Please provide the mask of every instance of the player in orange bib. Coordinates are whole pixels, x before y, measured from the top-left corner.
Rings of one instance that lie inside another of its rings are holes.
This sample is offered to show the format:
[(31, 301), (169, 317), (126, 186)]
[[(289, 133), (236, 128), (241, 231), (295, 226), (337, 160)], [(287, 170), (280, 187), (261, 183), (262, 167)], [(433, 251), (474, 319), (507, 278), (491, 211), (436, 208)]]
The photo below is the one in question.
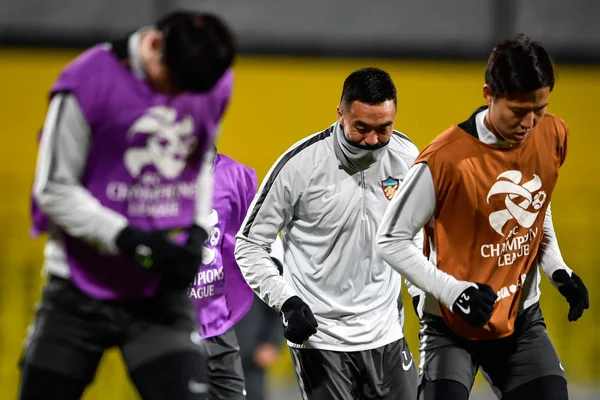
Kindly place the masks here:
[[(436, 138), (423, 150), (389, 206), (377, 234), (378, 249), (384, 259), (415, 286), (409, 288), (422, 325), (419, 400), (467, 400), (477, 371), (480, 366), (499, 397), (505, 400), (520, 399), (562, 400), (568, 398), (564, 369), (548, 336), (539, 304), (539, 266), (570, 304), (568, 320), (577, 320), (589, 306), (588, 293), (582, 281), (563, 261), (552, 223), (550, 201), (560, 168), (566, 157), (568, 129), (564, 121), (546, 111), (550, 92), (554, 86), (554, 68), (550, 56), (541, 44), (521, 35), (497, 45), (488, 61), (483, 92), (487, 105), (476, 110), (467, 121), (451, 127)], [(424, 227), (427, 239), (425, 256), (414, 246), (412, 239)]]

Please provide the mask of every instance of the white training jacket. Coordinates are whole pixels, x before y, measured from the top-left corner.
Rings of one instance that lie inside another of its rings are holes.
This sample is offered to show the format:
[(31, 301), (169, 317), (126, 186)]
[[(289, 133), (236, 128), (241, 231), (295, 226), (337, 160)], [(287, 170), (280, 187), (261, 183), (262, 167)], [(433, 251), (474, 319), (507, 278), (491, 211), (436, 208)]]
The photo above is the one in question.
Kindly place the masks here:
[[(236, 259), (248, 283), (269, 306), (278, 311), (287, 299), (297, 295), (309, 305), (318, 323), (318, 332), (301, 345), (287, 343), (293, 347), (300, 347), (339, 351), (358, 351), (377, 348), (403, 338), (403, 313), (399, 311), (401, 277), (376, 253), (375, 236), (387, 206), (418, 154), (416, 146), (404, 135), (395, 131), (387, 145), (374, 150), (360, 148), (348, 142), (339, 124), (335, 123), (324, 131), (310, 136), (296, 143), (277, 160), (265, 178), (251, 206), (237, 238)], [(284, 270), (282, 275), (269, 257), (269, 249), (281, 231), (284, 249)], [(422, 236), (414, 241), (422, 248)]]

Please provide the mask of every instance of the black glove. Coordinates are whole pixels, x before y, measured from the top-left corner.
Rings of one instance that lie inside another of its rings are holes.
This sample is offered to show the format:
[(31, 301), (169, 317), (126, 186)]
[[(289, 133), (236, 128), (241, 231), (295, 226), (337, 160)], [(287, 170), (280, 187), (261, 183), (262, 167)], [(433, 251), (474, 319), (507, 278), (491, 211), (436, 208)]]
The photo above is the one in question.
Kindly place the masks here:
[(202, 243), (206, 240), (207, 234), (199, 227), (191, 227), (188, 241), (185, 246), (178, 245), (171, 240), (169, 231), (145, 231), (127, 226), (117, 237), (116, 243), (122, 254), (133, 258), (143, 267), (149, 270), (164, 274), (169, 287), (182, 289), (187, 287), (192, 283), (202, 261), (202, 246), (196, 245), (203, 236)]
[(208, 237), (208, 233), (204, 229), (197, 225), (193, 225), (187, 229), (189, 235), (186, 244), (186, 248), (191, 249), (197, 249), (195, 250), (201, 253), (207, 241)]
[(307, 304), (297, 296), (293, 296), (285, 301), (281, 308), (284, 318), (284, 323), (285, 327), (284, 331), (284, 335), (291, 343), (301, 344), (313, 334), (317, 332), (316, 328), (318, 324), (312, 312)]
[(568, 317), (568, 321), (575, 321), (581, 317), (585, 309), (589, 309), (589, 296), (588, 291), (580, 277), (573, 272), (571, 276), (568, 275), (567, 271), (562, 269), (554, 272), (551, 279), (557, 284), (559, 292), (566, 298), (570, 306)]
[(472, 326), (484, 326), (491, 318), (497, 296), (496, 292), (489, 286), (485, 284), (476, 283), (477, 287), (469, 287), (462, 293), (454, 303), (451, 310)]

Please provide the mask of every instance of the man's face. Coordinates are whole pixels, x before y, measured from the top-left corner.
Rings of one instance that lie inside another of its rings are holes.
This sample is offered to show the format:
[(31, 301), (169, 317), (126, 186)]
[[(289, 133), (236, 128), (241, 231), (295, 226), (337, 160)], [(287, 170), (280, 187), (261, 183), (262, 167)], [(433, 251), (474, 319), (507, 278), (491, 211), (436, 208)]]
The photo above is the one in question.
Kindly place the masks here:
[(354, 144), (363, 147), (369, 148), (371, 147), (376, 148), (387, 143), (390, 139), (393, 133), (393, 125), (396, 114), (396, 107), (392, 99), (378, 104), (370, 105), (357, 101), (352, 102), (351, 104), (337, 106), (338, 121), (343, 128), (344, 133), (347, 139)]
[(531, 92), (515, 94), (504, 97), (493, 97), (487, 85), (484, 85), (484, 95), (489, 107), (487, 120), (492, 127), (492, 132), (504, 139), (507, 143), (514, 144), (520, 144), (533, 130), (533, 129), (546, 113), (550, 91), (549, 87), (541, 88)]

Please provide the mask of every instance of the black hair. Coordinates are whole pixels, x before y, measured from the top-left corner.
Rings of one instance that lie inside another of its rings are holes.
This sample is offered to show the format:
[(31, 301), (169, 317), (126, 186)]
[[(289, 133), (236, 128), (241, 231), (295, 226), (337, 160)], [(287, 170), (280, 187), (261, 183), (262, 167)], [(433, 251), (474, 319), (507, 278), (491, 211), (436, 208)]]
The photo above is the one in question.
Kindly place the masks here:
[(489, 57), (485, 75), (485, 81), (494, 97), (503, 97), (518, 93), (524, 93), (531, 92), (544, 87), (549, 87), (551, 92), (554, 87), (555, 75), (553, 62), (548, 52), (540, 42), (531, 41), (527, 36), (520, 34), (515, 37), (505, 41), (496, 46)]
[(236, 51), (233, 35), (225, 23), (218, 17), (212, 14), (189, 11), (175, 11), (162, 17), (156, 22), (155, 26), (163, 35), (162, 59), (167, 67), (171, 82), (176, 89), (189, 92), (206, 92), (212, 88), (227, 69), (231, 67), (235, 57)]
[(391, 99), (397, 107), (397, 99), (396, 88), (389, 74), (381, 69), (371, 67), (357, 70), (352, 73), (345, 79), (342, 92), (341, 101), (342, 106), (346, 106), (356, 101), (371, 105), (382, 103)]

